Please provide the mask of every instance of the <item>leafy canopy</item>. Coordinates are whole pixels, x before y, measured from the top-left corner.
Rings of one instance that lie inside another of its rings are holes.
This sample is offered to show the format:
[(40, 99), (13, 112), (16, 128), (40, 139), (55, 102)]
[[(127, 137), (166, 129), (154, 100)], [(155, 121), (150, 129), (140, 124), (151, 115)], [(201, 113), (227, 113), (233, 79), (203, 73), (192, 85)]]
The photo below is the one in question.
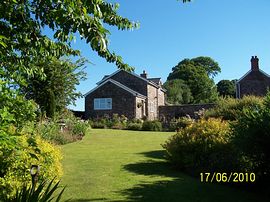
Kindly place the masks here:
[(171, 104), (187, 104), (192, 102), (193, 100), (193, 98), (189, 87), (183, 80), (179, 79), (173, 79), (175, 80), (170, 80), (164, 83), (163, 87), (167, 90), (166, 94), (167, 96), (167, 102)]
[(193, 98), (193, 103), (203, 103), (212, 102), (216, 101), (217, 97), (217, 92), (215, 84), (213, 78), (217, 73), (221, 71), (220, 67), (219, 67), (218, 63), (209, 57), (198, 57), (191, 59), (185, 59), (180, 62), (174, 67), (172, 68), (172, 72), (168, 75), (167, 81), (178, 79), (183, 80), (185, 84), (189, 87)]
[[(112, 52), (108, 48), (108, 39), (109, 31), (105, 28), (103, 24), (115, 26), (120, 30), (132, 29), (138, 27), (138, 24), (130, 21), (126, 18), (121, 17), (117, 14), (118, 4), (114, 4), (108, 3), (102, 0), (80, 0), (76, 1), (66, 0), (61, 1), (57, 0), (4, 0), (0, 5), (0, 29), (1, 43), (4, 40), (6, 48), (0, 51), (4, 58), (10, 55), (22, 62), (27, 59), (31, 60), (30, 56), (52, 55), (57, 56), (62, 53), (73, 54), (79, 54), (70, 48), (70, 42), (74, 37), (74, 33), (79, 33), (82, 38), (85, 39), (92, 49), (98, 53), (98, 55), (104, 58), (109, 62), (115, 62), (118, 67), (124, 69), (131, 69), (128, 65), (123, 62), (121, 57)], [(55, 41), (51, 40), (41, 32), (43, 28), (48, 28), (52, 30), (54, 34)], [(9, 64), (3, 63), (6, 67)]]
[(76, 85), (79, 85), (80, 80), (84, 80), (86, 75), (83, 71), (83, 67), (85, 63), (85, 59), (81, 59), (74, 62), (68, 59), (58, 59), (54, 59), (41, 61), (37, 64), (36, 64), (39, 68), (43, 68), (44, 73), (45, 77), (37, 75), (34, 77), (27, 77), (28, 86), (22, 87), (22, 91), (28, 99), (33, 99), (40, 107), (42, 111), (48, 115), (53, 113), (53, 111), (61, 112), (65, 107), (71, 104), (75, 104), (75, 99), (82, 97), (81, 93), (76, 92)]
[(222, 80), (217, 83), (217, 90), (219, 94), (220, 95), (224, 97), (227, 96), (231, 97), (235, 97), (236, 93), (235, 81), (233, 79), (232, 81), (228, 80)]

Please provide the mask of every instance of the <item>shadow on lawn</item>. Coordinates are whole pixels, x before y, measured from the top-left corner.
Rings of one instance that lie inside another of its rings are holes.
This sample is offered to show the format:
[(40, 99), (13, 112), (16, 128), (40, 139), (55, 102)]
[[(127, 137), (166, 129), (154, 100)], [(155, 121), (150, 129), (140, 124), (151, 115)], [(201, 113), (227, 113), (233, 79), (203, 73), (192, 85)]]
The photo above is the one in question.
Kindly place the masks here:
[(166, 152), (164, 151), (166, 150), (154, 150), (156, 151), (152, 151), (140, 153), (138, 154), (143, 155), (150, 158), (155, 159), (165, 159)]
[(80, 198), (82, 199), (71, 199), (66, 201), (69, 202), (88, 202), (103, 201), (107, 201), (107, 199), (105, 198), (100, 198), (86, 199)]
[(120, 193), (128, 198), (129, 202), (190, 202), (205, 202), (217, 201), (221, 202), (230, 201), (248, 201), (267, 201), (253, 194), (250, 194), (245, 191), (225, 186), (218, 184), (208, 184), (199, 182), (199, 175), (197, 179), (186, 175), (174, 169), (165, 161), (161, 160), (165, 153), (165, 151), (155, 151), (144, 153), (139, 153), (146, 156), (152, 158), (151, 160), (132, 164), (125, 165), (124, 168), (125, 170), (141, 175), (147, 175), (153, 177), (160, 176), (173, 178), (170, 180), (160, 180), (152, 183), (147, 182), (143, 182), (137, 185), (130, 189), (122, 190)]

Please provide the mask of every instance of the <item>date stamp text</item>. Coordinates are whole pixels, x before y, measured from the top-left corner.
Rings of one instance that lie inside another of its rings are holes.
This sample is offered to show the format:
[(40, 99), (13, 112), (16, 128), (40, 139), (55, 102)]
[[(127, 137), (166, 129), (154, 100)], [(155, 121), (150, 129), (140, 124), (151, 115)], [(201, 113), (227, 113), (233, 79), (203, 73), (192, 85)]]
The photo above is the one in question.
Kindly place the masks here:
[(211, 183), (215, 182), (222, 183), (251, 183), (255, 182), (256, 178), (256, 177), (255, 173), (242, 173), (234, 172), (226, 173), (212, 172), (214, 173), (207, 172), (203, 172), (205, 173), (200, 173), (200, 181), (206, 183)]

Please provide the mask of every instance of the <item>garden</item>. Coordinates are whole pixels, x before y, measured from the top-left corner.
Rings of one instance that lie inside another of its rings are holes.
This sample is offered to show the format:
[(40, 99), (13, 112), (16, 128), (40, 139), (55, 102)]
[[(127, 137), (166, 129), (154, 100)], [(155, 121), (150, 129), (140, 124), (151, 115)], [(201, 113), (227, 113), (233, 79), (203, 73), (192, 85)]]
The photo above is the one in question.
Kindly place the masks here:
[[(231, 98), (218, 98), (218, 93), (213, 78), (221, 70), (217, 63), (208, 57), (200, 57), (181, 61), (169, 76), (167, 87), (171, 86), (170, 101), (180, 104), (186, 103), (217, 102), (217, 107), (207, 111), (200, 112), (200, 119), (194, 120), (188, 117), (173, 119), (166, 125), (156, 120), (129, 120), (120, 114), (93, 120), (84, 121), (75, 117), (67, 108), (83, 95), (76, 90), (77, 85), (87, 77), (83, 69), (88, 61), (71, 45), (77, 34), (100, 57), (126, 71), (134, 71), (133, 67), (124, 62), (122, 57), (108, 49), (110, 32), (106, 27), (113, 27), (122, 30), (131, 30), (138, 28), (139, 24), (119, 15), (117, 10), (120, 4), (112, 4), (102, 0), (95, 1), (23, 0), (2, 0), (0, 4), (0, 201), (6, 202), (87, 201), (238, 201), (269, 201), (270, 161), (269, 145), (270, 141), (270, 94), (263, 98), (249, 96), (239, 100)], [(229, 176), (231, 172), (253, 174), (252, 182), (236, 183), (230, 180), (226, 183), (216, 180), (202, 180), (202, 174), (210, 173), (214, 179), (215, 173), (225, 173)]]
[[(199, 200), (206, 201), (217, 200), (221, 195), (224, 200), (252, 201), (258, 198), (262, 201), (267, 201), (269, 197), (269, 152), (267, 148), (269, 144), (270, 102), (270, 94), (263, 98), (247, 96), (240, 100), (229, 98), (220, 98), (215, 108), (200, 112), (200, 117), (197, 121), (187, 117), (172, 120), (166, 126), (158, 121), (129, 120), (122, 115), (115, 114), (111, 117), (85, 121), (78, 119), (70, 111), (65, 110), (51, 118), (36, 115), (36, 104), (32, 103), (26, 106), (34, 112), (27, 114), (28, 119), (17, 115), (18, 119), (14, 119), (12, 115), (7, 113), (5, 117), (2, 116), (1, 145), (1, 197), (6, 201), (24, 201), (23, 197), (37, 197), (33, 200), (57, 197), (62, 200), (81, 201), (93, 201), (97, 200), (114, 201), (155, 201), (159, 199), (163, 201), (177, 201), (181, 200), (190, 201)], [(34, 165), (38, 165), (40, 169), (36, 186), (40, 187), (34, 190), (29, 169)], [(247, 178), (228, 181), (230, 173), (243, 173)], [(213, 181), (202, 177), (208, 173)], [(250, 180), (251, 173), (255, 177)], [(21, 101), (18, 106), (23, 106)], [(218, 174), (214, 179), (214, 173)], [(61, 183), (57, 182), (61, 179)]]

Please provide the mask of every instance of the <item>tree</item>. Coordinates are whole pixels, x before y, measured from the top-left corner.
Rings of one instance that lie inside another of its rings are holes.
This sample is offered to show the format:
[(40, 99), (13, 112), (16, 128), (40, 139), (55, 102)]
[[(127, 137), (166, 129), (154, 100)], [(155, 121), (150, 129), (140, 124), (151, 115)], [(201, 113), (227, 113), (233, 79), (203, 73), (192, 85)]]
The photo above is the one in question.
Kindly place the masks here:
[(189, 85), (186, 85), (184, 81), (180, 79), (175, 79), (173, 80), (172, 80), (165, 82), (163, 86), (167, 91), (166, 96), (167, 94), (167, 102), (171, 104), (187, 104), (192, 102), (193, 100), (193, 98), (190, 90), (188, 86)]
[[(108, 49), (108, 37), (111, 33), (104, 26), (113, 26), (121, 30), (133, 29), (138, 27), (138, 23), (132, 22), (129, 19), (119, 16), (117, 12), (120, 4), (114, 4), (108, 3), (103, 0), (79, 0), (75, 1), (65, 0), (61, 1), (57, 0), (2, 0), (0, 3), (0, 88), (4, 88), (8, 87), (10, 90), (10, 98), (14, 98), (13, 93), (18, 94), (12, 86), (27, 86), (27, 80), (25, 74), (31, 77), (41, 76), (45, 76), (42, 71), (37, 65), (33, 65), (43, 59), (43, 57), (59, 58), (63, 56), (80, 55), (79, 50), (73, 50), (70, 43), (73, 39), (75, 33), (79, 33), (82, 39), (84, 39), (97, 54), (104, 58), (109, 62), (115, 63), (120, 69), (132, 70), (130, 66), (123, 62), (122, 58)], [(45, 28), (51, 30), (54, 34), (52, 40), (41, 31)]]
[(26, 80), (28, 84), (27, 86), (22, 86), (21, 88), (27, 99), (33, 99), (40, 107), (42, 111), (46, 113), (49, 117), (53, 117), (55, 111), (60, 113), (67, 105), (74, 104), (76, 99), (82, 96), (81, 93), (76, 92), (76, 85), (78, 85), (80, 81), (85, 79), (85, 74), (82, 68), (85, 63), (85, 59), (81, 59), (75, 62), (71, 62), (71, 60), (65, 59), (55, 59), (47, 60), (45, 59), (36, 64), (40, 69), (43, 69), (45, 76), (37, 75), (33, 77), (27, 77)]
[(190, 62), (195, 62), (193, 63), (197, 66), (201, 66), (206, 71), (208, 76), (212, 78), (214, 78), (217, 74), (221, 72), (221, 68), (219, 67), (218, 63), (213, 60), (212, 58), (208, 57), (204, 57), (200, 56), (202, 57), (198, 57), (190, 60), (192, 61)]
[(180, 62), (176, 66), (172, 68), (172, 72), (168, 75), (167, 81), (178, 79), (183, 80), (190, 90), (192, 94), (193, 99), (193, 103), (203, 103), (212, 102), (216, 101), (217, 97), (217, 90), (213, 78), (219, 71), (220, 73), (220, 68), (216, 62), (212, 59), (208, 57), (200, 57), (192, 59), (185, 59)]
[(233, 79), (232, 81), (228, 80), (222, 80), (217, 83), (217, 90), (219, 94), (220, 95), (226, 97), (224, 96), (235, 97), (236, 95), (235, 81)]
[[(32, 56), (51, 55), (58, 56), (64, 53), (69, 54), (79, 54), (70, 48), (70, 42), (74, 37), (74, 33), (79, 33), (82, 38), (85, 39), (92, 49), (98, 53), (98, 55), (104, 58), (109, 62), (114, 62), (119, 68), (126, 69), (131, 69), (128, 65), (123, 62), (121, 57), (112, 52), (108, 48), (108, 39), (109, 31), (104, 27), (103, 23), (112, 26), (118, 27), (118, 29), (123, 30), (136, 28), (138, 24), (130, 21), (126, 18), (121, 17), (117, 14), (118, 4), (111, 4), (101, 0), (94, 1), (90, 0), (83, 1), (81, 0), (75, 1), (63, 0), (65, 1), (53, 0), (3, 0), (0, 4), (0, 34), (1, 38), (5, 37), (5, 41), (6, 48), (1, 50), (1, 66), (4, 66), (8, 71), (13, 66), (19, 65), (22, 71), (24, 69), (30, 71), (27, 67), (27, 63), (31, 61)], [(46, 37), (41, 31), (45, 27), (50, 28), (54, 34), (55, 42)], [(11, 59), (13, 63), (9, 62)], [(15, 63), (17, 65), (11, 65)]]
[(45, 107), (45, 111), (48, 113), (46, 115), (49, 117), (53, 118), (55, 115), (56, 108), (56, 104), (54, 92), (50, 89), (47, 92), (47, 96), (46, 98), (48, 99), (45, 99), (47, 102)]

